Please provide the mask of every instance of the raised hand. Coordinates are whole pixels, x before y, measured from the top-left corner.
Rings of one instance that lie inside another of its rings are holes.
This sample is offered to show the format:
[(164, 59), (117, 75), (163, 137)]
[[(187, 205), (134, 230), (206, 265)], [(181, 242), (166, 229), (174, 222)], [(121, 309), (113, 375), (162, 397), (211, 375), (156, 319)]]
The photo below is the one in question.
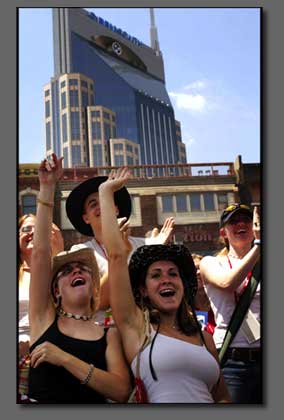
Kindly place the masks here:
[(159, 232), (157, 228), (154, 228), (150, 237), (147, 241), (147, 244), (166, 244), (170, 241), (172, 234), (174, 226), (174, 219), (175, 218), (171, 217), (165, 220), (160, 232)]
[(127, 182), (130, 177), (130, 172), (127, 167), (120, 167), (115, 174), (114, 170), (113, 169), (110, 173), (107, 180), (99, 186), (99, 190), (108, 189), (114, 192), (122, 188)]
[(49, 160), (45, 159), (40, 163), (38, 174), (39, 172), (39, 180), (41, 185), (55, 185), (58, 180), (62, 177), (63, 171), (62, 165), (63, 157), (62, 157), (58, 159), (56, 155), (57, 154), (52, 154), (52, 159)]

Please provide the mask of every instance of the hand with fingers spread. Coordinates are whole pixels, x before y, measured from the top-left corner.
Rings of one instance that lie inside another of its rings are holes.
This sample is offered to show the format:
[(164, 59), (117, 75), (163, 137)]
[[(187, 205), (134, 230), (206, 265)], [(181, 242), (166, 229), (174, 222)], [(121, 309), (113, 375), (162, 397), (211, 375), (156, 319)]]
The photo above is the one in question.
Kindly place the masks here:
[(261, 235), (261, 230), (260, 215), (260, 211), (258, 206), (256, 206), (254, 207), (253, 216), (253, 230), (255, 239), (260, 239)]
[(174, 219), (175, 218), (171, 217), (166, 219), (159, 233), (158, 228), (154, 228), (150, 237), (147, 241), (147, 244), (167, 244), (171, 239), (171, 237), (173, 232), (174, 224)]
[(99, 191), (103, 189), (107, 189), (113, 192), (117, 191), (123, 187), (127, 182), (130, 177), (130, 173), (127, 167), (121, 167), (117, 170), (116, 174), (114, 170), (111, 171), (108, 177), (108, 180), (103, 183), (99, 186)]
[(52, 153), (52, 159), (50, 160), (45, 159), (40, 163), (38, 174), (39, 172), (39, 180), (41, 185), (55, 185), (58, 180), (62, 177), (63, 171), (62, 165), (63, 157), (59, 158), (57, 158), (56, 154)]
[(37, 368), (41, 363), (46, 362), (50, 363), (50, 364), (58, 366), (62, 366), (64, 361), (67, 354), (57, 346), (47, 341), (46, 341), (41, 344), (37, 345), (31, 353), (31, 367), (33, 368)]

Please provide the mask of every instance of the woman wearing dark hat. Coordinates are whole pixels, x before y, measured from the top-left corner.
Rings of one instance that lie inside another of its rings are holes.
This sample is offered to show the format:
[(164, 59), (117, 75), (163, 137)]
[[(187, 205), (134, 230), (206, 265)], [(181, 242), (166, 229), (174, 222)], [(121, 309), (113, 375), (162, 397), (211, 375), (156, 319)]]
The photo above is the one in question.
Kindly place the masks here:
[[(200, 264), (201, 275), (215, 316), (216, 325), (214, 333), (214, 339), (217, 349), (221, 348), (228, 325), (237, 302), (249, 282), (253, 268), (260, 258), (260, 217), (256, 206), (253, 212), (249, 206), (242, 204), (232, 204), (223, 211), (220, 220), (220, 234), (225, 242), (225, 247), (216, 257), (208, 256), (203, 258)], [(261, 403), (261, 379), (260, 322), (260, 283), (259, 283), (247, 315), (232, 343), (227, 354), (228, 358), (224, 366), (223, 373), (234, 403)]]
[(128, 369), (124, 357), (117, 329), (108, 330), (96, 325), (93, 318), (98, 304), (99, 278), (97, 263), (92, 250), (86, 249), (75, 251), (67, 251), (60, 253), (52, 259), (49, 240), (51, 229), (55, 185), (62, 173), (62, 160), (53, 155), (51, 162), (44, 160), (39, 167), (40, 188), (34, 234), (34, 245), (32, 254), (29, 309), (30, 325), (30, 346), (29, 397), (39, 403), (62, 403), (66, 404), (83, 403), (105, 403), (109, 399), (122, 403), (127, 400), (130, 389)]
[(207, 332), (203, 335), (193, 310), (193, 302), (197, 286), (195, 266), (187, 248), (181, 245), (148, 245), (138, 248), (131, 257), (128, 271), (127, 256), (115, 217), (114, 192), (123, 186), (130, 176), (127, 168), (121, 168), (115, 176), (112, 172), (107, 181), (100, 185), (99, 190), (102, 215), (102, 228), (109, 257), (109, 271), (111, 304), (114, 318), (122, 337), (126, 357), (135, 375), (138, 354), (144, 340), (145, 323), (143, 311), (150, 314), (151, 343), (140, 354), (140, 376), (144, 383), (149, 403), (200, 403), (229, 402), (229, 397), (217, 361), (218, 357), (212, 337)]
[[(91, 248), (94, 252), (98, 263), (101, 280), (101, 286), (100, 299), (101, 297), (100, 309), (97, 314), (96, 320), (100, 323), (105, 322), (104, 314), (104, 310), (109, 308), (108, 276), (107, 278), (108, 268), (108, 257), (102, 234), (101, 221), (101, 213), (98, 189), (101, 184), (107, 180), (107, 176), (97, 176), (81, 183), (71, 191), (66, 201), (66, 212), (70, 221), (77, 231), (86, 236), (92, 237), (91, 239), (83, 243), (72, 245), (71, 250), (86, 248)], [(126, 188), (122, 187), (121, 189), (115, 192), (114, 196), (116, 216), (119, 221), (120, 228), (128, 248), (129, 257), (137, 248), (147, 243), (166, 243), (170, 238), (173, 228), (174, 222), (173, 218), (167, 218), (160, 232), (155, 232), (155, 237), (148, 238), (144, 238), (129, 236), (129, 219), (131, 212), (131, 198)]]

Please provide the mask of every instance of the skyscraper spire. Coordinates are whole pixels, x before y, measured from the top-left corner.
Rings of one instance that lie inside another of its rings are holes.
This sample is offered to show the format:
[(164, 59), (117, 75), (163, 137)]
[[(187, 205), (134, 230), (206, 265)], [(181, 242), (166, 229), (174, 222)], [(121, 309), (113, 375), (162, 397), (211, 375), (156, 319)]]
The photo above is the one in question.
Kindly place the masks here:
[(150, 33), (151, 44), (151, 48), (155, 50), (156, 56), (161, 55), (161, 51), (160, 51), (158, 38), (157, 27), (155, 26), (154, 9), (152, 8), (150, 8), (150, 18), (151, 22)]

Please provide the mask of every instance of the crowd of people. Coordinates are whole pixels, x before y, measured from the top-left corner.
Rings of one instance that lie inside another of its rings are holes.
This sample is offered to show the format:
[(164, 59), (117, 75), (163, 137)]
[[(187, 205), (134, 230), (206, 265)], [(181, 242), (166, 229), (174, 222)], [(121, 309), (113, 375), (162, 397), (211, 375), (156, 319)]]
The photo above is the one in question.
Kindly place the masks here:
[(72, 404), (137, 403), (262, 403), (261, 375), (260, 286), (259, 282), (245, 317), (226, 354), (225, 362), (219, 363), (219, 353), (234, 310), (250, 282), (256, 265), (260, 263), (260, 212), (243, 204), (230, 205), (221, 213), (220, 234), (224, 241), (224, 249), (215, 256), (193, 255), (185, 245), (173, 244), (174, 218), (166, 219), (160, 231), (155, 227), (142, 238), (130, 237), (129, 220), (131, 212), (131, 199), (126, 187), (130, 174), (126, 167), (105, 176), (98, 176), (83, 182), (73, 189), (66, 202), (67, 216), (77, 231), (92, 238), (87, 242), (73, 245), (70, 250), (64, 250), (63, 236), (52, 220), (56, 184), (62, 175), (62, 159), (53, 154), (52, 159), (42, 161), (39, 168), (39, 190), (36, 215), (23, 215), (19, 222), (19, 292), (18, 403)]

